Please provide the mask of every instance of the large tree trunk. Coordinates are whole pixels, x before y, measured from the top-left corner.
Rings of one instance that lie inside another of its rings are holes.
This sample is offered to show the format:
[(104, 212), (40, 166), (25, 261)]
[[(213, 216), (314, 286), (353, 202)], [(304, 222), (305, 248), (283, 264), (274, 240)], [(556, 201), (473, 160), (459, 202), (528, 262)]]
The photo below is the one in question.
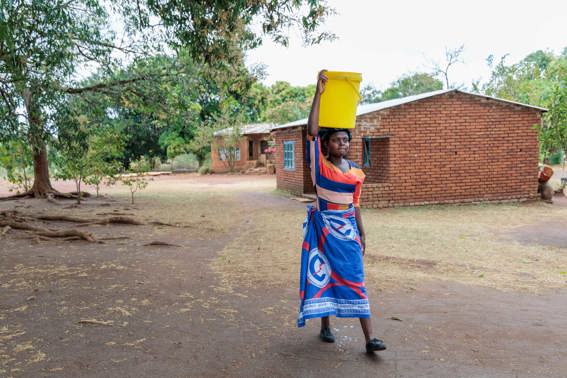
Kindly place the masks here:
[(34, 182), (32, 186), (31, 193), (35, 197), (46, 197), (55, 192), (50, 182), (49, 169), (46, 146), (43, 138), (44, 132), (44, 127), (40, 109), (35, 100), (32, 90), (26, 87), (23, 92), (23, 96), (27, 114), (29, 126), (28, 137), (32, 150), (34, 170)]
[(51, 194), (55, 192), (51, 184), (49, 174), (49, 168), (47, 156), (47, 151), (46, 147), (43, 142), (39, 150), (34, 149), (33, 153), (34, 173), (34, 182), (31, 191), (35, 197), (42, 197), (44, 198)]

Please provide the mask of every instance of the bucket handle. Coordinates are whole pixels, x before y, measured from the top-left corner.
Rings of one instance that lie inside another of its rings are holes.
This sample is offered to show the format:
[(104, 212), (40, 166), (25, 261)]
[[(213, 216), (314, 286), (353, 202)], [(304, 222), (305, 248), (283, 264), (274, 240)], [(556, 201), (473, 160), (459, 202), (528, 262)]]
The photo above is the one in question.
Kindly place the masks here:
[(355, 85), (347, 78), (345, 78), (345, 81), (352, 87), (358, 98), (358, 101), (356, 102), (360, 102), (361, 98), (360, 94)]

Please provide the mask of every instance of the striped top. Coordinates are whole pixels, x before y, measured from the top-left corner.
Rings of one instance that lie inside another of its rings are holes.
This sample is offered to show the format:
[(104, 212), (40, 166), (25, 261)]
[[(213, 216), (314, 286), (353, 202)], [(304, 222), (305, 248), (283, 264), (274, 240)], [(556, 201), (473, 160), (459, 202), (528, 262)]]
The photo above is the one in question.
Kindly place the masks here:
[(319, 137), (308, 137), (307, 146), (307, 162), (311, 170), (311, 177), (315, 187), (317, 195), (317, 208), (322, 211), (325, 210), (342, 210), (347, 209), (353, 206), (360, 207), (360, 198), (362, 185), (366, 176), (360, 167), (353, 162), (347, 159), (350, 168), (347, 172), (343, 172), (325, 157), (321, 151), (321, 143)]

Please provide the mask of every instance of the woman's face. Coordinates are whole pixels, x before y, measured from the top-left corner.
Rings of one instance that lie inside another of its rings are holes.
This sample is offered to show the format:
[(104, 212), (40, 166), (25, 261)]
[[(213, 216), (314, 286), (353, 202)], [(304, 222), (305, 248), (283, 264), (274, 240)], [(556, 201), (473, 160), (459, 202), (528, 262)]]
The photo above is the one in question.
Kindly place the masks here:
[(345, 157), (348, 153), (350, 145), (348, 133), (341, 131), (340, 132), (336, 132), (332, 134), (328, 140), (327, 145), (327, 150), (329, 154), (335, 157)]

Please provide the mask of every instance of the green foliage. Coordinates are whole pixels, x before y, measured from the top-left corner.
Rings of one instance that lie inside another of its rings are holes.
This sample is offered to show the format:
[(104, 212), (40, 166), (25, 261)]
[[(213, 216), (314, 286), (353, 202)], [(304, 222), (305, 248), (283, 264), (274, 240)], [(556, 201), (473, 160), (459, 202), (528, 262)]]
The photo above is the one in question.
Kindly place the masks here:
[(201, 0), (185, 1), (175, 0), (166, 2), (154, 0), (146, 0), (147, 7), (140, 7), (140, 2), (129, 4), (134, 20), (141, 19), (138, 23), (143, 25), (148, 23), (152, 15), (157, 15), (176, 38), (178, 43), (190, 47), (192, 55), (201, 57), (205, 62), (229, 62), (236, 42), (238, 47), (245, 49), (259, 45), (262, 37), (247, 26), (253, 23), (260, 27), (261, 33), (269, 36), (276, 42), (287, 46), (289, 36), (286, 32), (292, 27), (300, 28), (305, 44), (316, 44), (324, 40), (334, 39), (334, 35), (327, 32), (317, 32), (318, 27), (333, 11), (327, 6), (325, 1), (315, 0), (274, 1), (270, 0), (247, 0), (241, 1), (221, 0), (215, 1)]
[(58, 125), (66, 125), (62, 127), (57, 139), (56, 148), (58, 153), (56, 162), (58, 169), (55, 176), (60, 179), (75, 181), (77, 196), (77, 202), (80, 203), (81, 197), (81, 183), (88, 174), (89, 166), (88, 154), (89, 148), (89, 131), (88, 118), (84, 115), (79, 115), (70, 110), (59, 113), (60, 117), (58, 120)]
[(567, 55), (556, 55), (551, 52), (539, 50), (528, 55), (517, 64), (506, 65), (506, 55), (501, 58), (498, 63), (494, 66), (494, 57), (490, 56), (487, 60), (489, 66), (493, 68), (490, 80), (482, 86), (482, 92), (488, 95), (548, 108), (549, 112), (544, 115), (543, 125), (537, 125), (539, 133), (540, 149), (540, 156), (542, 160), (557, 150), (567, 151), (567, 128), (565, 119), (567, 112)]
[[(108, 15), (99, 2), (90, 0), (77, 0), (70, 2), (61, 0), (49, 1), (2, 1), (0, 24), (0, 67), (2, 99), (0, 103), (0, 137), (16, 130), (25, 131), (21, 136), (26, 136), (34, 149), (41, 148), (52, 130), (48, 126), (56, 112), (52, 111), (60, 106), (65, 94), (72, 83), (72, 76), (78, 66), (88, 61), (109, 59), (111, 51), (112, 37), (103, 27), (108, 21)], [(16, 115), (20, 109), (25, 110), (26, 118)]]
[(120, 160), (123, 155), (124, 144), (125, 136), (116, 130), (110, 127), (102, 127), (104, 128), (94, 129), (92, 133), (89, 137), (89, 149), (87, 154), (88, 170), (88, 175), (84, 178), (85, 183), (95, 186), (97, 198), (99, 195), (101, 185), (105, 179), (108, 186), (116, 181), (116, 176), (122, 168), (122, 164)]
[(361, 98), (360, 103), (363, 104), (369, 104), (376, 103), (382, 101), (382, 92), (372, 85), (371, 84), (367, 84), (367, 85), (361, 88), (360, 94)]
[(198, 171), (198, 172), (200, 175), (209, 174), (211, 173), (211, 164), (212, 164), (210, 155), (208, 156), (200, 167)]
[(309, 113), (313, 96), (315, 92), (315, 85), (311, 85), (303, 87), (295, 87), (286, 82), (279, 81), (275, 83), (269, 88), (267, 93), (268, 99), (266, 109), (263, 117), (266, 121), (278, 124), (282, 124), (306, 117)]
[(404, 75), (392, 82), (388, 88), (382, 92), (370, 85), (365, 86), (361, 91), (361, 103), (374, 103), (387, 100), (409, 96), (442, 89), (443, 87), (443, 83), (432, 75), (427, 73), (415, 73)]
[(195, 172), (199, 167), (199, 162), (196, 156), (190, 152), (186, 154), (182, 154), (175, 157), (172, 162), (172, 171), (179, 171), (181, 170)]
[(150, 162), (143, 156), (139, 159), (135, 160), (130, 163), (130, 168), (128, 173), (121, 175), (120, 180), (122, 183), (128, 187), (131, 195), (131, 204), (134, 204), (134, 196), (136, 192), (143, 190), (147, 187), (150, 177), (146, 175), (150, 168)]
[[(90, 103), (80, 98), (68, 103), (66, 109), (59, 112), (56, 121), (60, 131), (55, 144), (56, 151), (54, 155), (57, 168), (56, 177), (62, 179), (71, 179), (75, 181), (78, 194), (82, 182), (94, 185), (99, 196), (101, 182), (106, 178), (108, 183), (112, 182), (116, 174), (121, 168), (120, 160), (123, 154), (125, 136), (112, 125), (99, 123), (100, 115), (98, 111), (91, 109)], [(80, 195), (78, 199), (80, 203)]]
[[(219, 98), (233, 97), (239, 104), (253, 82), (244, 63), (244, 51), (259, 44), (263, 35), (267, 35), (279, 43), (286, 44), (289, 27), (297, 27), (302, 31), (305, 42), (311, 44), (333, 38), (332, 34), (318, 31), (320, 25), (332, 11), (323, 0), (301, 1), (183, 1), (175, 0), (167, 2), (152, 0), (109, 3), (98, 0), (2, 1), (0, 12), (0, 142), (15, 136), (29, 142), (35, 157), (45, 152), (49, 138), (65, 134), (79, 136), (81, 130), (65, 131), (69, 122), (55, 122), (62, 116), (57, 114), (66, 108), (70, 96), (89, 96), (95, 109), (109, 114), (131, 138), (127, 143), (126, 164), (144, 154), (164, 156), (171, 143), (172, 155), (181, 150), (181, 139), (188, 143), (197, 127), (218, 112)], [(181, 64), (172, 66), (166, 57), (159, 56), (143, 59), (168, 44), (173, 47)], [(60, 148), (71, 165), (69, 157), (84, 148), (84, 140), (74, 145), (62, 138)], [(76, 74), (92, 67), (99, 68), (99, 72), (78, 88), (74, 78)], [(184, 63), (189, 57), (200, 65), (198, 75), (192, 70), (195, 65)], [(134, 63), (125, 70), (119, 57), (125, 56)], [(259, 34), (252, 30), (251, 25), (262, 25)], [(113, 29), (116, 22), (121, 35), (118, 39)], [(166, 126), (168, 135), (160, 141), (160, 135)], [(121, 44), (124, 39), (131, 42), (128, 46)], [(49, 177), (41, 178), (47, 187)]]
[(18, 191), (26, 192), (30, 190), (33, 177), (33, 164), (31, 152), (31, 149), (28, 143), (24, 143), (21, 139), (11, 139), (4, 143), (0, 144), (0, 167), (4, 168), (5, 170), (6, 177), (11, 184), (15, 185)]

